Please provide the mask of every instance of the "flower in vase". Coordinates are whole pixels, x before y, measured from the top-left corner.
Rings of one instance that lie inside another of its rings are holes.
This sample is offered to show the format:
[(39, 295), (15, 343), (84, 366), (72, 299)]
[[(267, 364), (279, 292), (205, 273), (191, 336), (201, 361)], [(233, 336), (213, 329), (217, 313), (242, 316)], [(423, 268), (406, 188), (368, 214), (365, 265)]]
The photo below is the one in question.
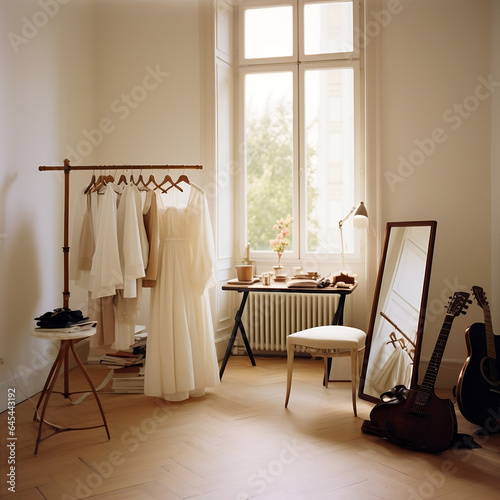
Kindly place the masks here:
[(285, 218), (280, 218), (273, 227), (273, 230), (279, 231), (275, 238), (269, 241), (271, 247), (273, 251), (277, 252), (280, 260), (282, 254), (289, 243), (287, 236), (290, 233), (289, 226), (293, 221), (293, 218), (289, 215)]

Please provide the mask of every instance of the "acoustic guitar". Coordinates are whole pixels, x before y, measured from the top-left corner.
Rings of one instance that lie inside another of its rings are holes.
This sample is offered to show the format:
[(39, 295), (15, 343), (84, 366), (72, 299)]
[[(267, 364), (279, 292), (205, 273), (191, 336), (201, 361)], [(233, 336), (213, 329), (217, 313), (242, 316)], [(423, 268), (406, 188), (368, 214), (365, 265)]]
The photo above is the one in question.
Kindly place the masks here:
[[(470, 293), (462, 292), (456, 292), (449, 302), (444, 322), (422, 383), (418, 389), (406, 389), (404, 393), (406, 397), (385, 402), (382, 394), (382, 401), (373, 408), (370, 414), (369, 430), (365, 431), (382, 436), (399, 445), (418, 450), (436, 453), (443, 451), (449, 447), (455, 438), (457, 430), (457, 423), (454, 405), (450, 399), (441, 399), (434, 394), (434, 386), (453, 320), (461, 313), (465, 314)], [(399, 386), (398, 395), (403, 392)]]
[(490, 431), (493, 426), (497, 427), (500, 423), (499, 419), (500, 403), (500, 336), (494, 335), (492, 325), (490, 309), (482, 287), (474, 286), (473, 293), (478, 305), (483, 309), (484, 323), (475, 323), (466, 330), (465, 337), (468, 355), (460, 373), (457, 385), (457, 402), (461, 413), (468, 421), (482, 427), (487, 427)]

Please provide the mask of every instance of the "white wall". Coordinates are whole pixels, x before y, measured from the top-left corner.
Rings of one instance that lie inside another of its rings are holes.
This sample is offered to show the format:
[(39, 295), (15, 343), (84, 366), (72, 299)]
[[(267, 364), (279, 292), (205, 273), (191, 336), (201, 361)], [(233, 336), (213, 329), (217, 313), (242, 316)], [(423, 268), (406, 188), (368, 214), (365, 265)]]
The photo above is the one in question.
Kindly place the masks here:
[[(0, 270), (0, 354), (10, 366), (20, 382), (20, 389), (29, 394), (41, 388), (46, 372), (48, 361), (54, 353), (54, 346), (49, 342), (34, 340), (30, 335), (37, 316), (62, 305), (62, 175), (42, 173), (37, 170), (39, 165), (62, 164), (65, 146), (76, 137), (78, 121), (94, 119), (94, 47), (91, 27), (94, 20), (93, 2), (56, 2), (44, 9), (35, 0), (0, 1), (0, 24), (3, 35), (0, 44), (0, 97), (1, 101), (0, 126)], [(12, 374), (5, 363), (0, 368), (0, 408), (4, 408), (7, 400), (4, 394), (7, 388), (13, 386)]]
[[(381, 85), (380, 147), (381, 155), (380, 200), (382, 221), (433, 219), (438, 221), (437, 234), (422, 354), (423, 363), (430, 357), (442, 325), (449, 296), (456, 290), (470, 291), (472, 285), (480, 285), (488, 292), (492, 287), (491, 263), (490, 112), (494, 93), (485, 82), (489, 80), (491, 72), (490, 51), (490, 2), (486, 0), (472, 2), (465, 0), (381, 2), (381, 8), (392, 14), (381, 31), (380, 81)], [(471, 305), (468, 314), (454, 321), (437, 384), (453, 385), (466, 355), (464, 329), (474, 321), (482, 321), (482, 310), (476, 305)], [(425, 372), (421, 365), (420, 376)]]

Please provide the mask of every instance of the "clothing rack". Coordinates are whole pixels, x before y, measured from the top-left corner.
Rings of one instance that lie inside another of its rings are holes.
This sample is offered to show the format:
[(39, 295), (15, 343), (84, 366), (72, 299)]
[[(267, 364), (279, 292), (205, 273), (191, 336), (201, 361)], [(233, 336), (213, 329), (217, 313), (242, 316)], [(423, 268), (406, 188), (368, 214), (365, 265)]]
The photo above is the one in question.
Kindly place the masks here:
[(70, 166), (70, 160), (65, 159), (62, 166), (39, 166), (38, 171), (64, 171), (64, 242), (62, 246), (64, 262), (64, 279), (63, 302), (63, 308), (69, 308), (70, 291), (69, 287), (69, 215), (70, 183), (70, 171), (112, 170), (145, 170), (149, 169), (156, 170), (167, 170), (171, 169), (186, 170), (195, 169), (200, 170), (204, 167), (200, 165), (118, 165), (84, 166)]

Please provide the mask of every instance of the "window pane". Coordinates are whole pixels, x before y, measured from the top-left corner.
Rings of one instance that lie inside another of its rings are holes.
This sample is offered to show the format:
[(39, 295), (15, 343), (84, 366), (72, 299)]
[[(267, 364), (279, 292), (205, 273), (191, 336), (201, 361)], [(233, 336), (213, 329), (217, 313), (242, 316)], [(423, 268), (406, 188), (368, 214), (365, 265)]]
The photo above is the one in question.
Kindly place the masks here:
[(245, 10), (245, 48), (244, 57), (247, 59), (293, 56), (293, 11), (292, 6), (281, 6), (279, 7), (252, 9)]
[[(271, 251), (269, 240), (275, 238), (277, 231), (272, 229), (277, 219), (293, 214), (293, 72), (275, 72), (271, 73), (248, 74), (245, 78), (245, 155), (247, 200), (247, 237), (253, 250)], [(289, 237), (290, 243), (286, 250), (293, 250), (293, 224)]]
[(317, 54), (351, 52), (353, 49), (353, 9), (352, 2), (325, 2), (327, 3), (307, 4), (304, 7), (304, 52), (306, 55)]
[[(306, 227), (307, 239), (306, 248), (308, 252), (340, 252), (340, 238), (338, 222), (345, 217), (354, 204), (354, 112), (353, 89), (353, 69), (346, 69), (330, 69), (310, 70), (305, 72), (305, 90), (306, 180)], [(343, 225), (345, 251), (352, 251), (353, 245), (352, 225)]]

